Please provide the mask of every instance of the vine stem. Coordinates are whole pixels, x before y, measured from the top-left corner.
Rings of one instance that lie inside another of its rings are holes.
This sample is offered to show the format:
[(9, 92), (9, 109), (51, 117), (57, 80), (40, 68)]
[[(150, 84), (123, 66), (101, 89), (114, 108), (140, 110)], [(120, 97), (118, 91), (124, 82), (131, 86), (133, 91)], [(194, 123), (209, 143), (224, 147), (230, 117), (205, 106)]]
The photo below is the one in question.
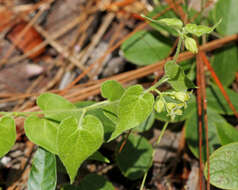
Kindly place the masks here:
[(30, 112), (0, 112), (0, 115), (7, 116), (13, 116), (17, 117), (21, 116), (24, 117), (28, 115), (34, 115), (47, 114), (54, 113), (69, 112), (67, 111), (74, 112), (87, 112), (87, 111), (95, 109), (105, 107), (103, 106), (111, 105), (119, 103), (119, 100), (113, 101), (106, 101), (108, 100), (100, 102), (89, 106), (81, 108), (69, 109), (50, 110), (46, 111)]
[(182, 34), (179, 34), (179, 39), (177, 47), (176, 52), (173, 58), (174, 61), (176, 62), (179, 55), (182, 43), (183, 39)]
[[(156, 145), (160, 145), (159, 144), (162, 138), (169, 123), (168, 120), (164, 125), (160, 134), (156, 142)], [(140, 188), (140, 190), (143, 190), (144, 189), (144, 185), (148, 174), (148, 170), (147, 170), (144, 175), (143, 178)], [(152, 158), (154, 158), (155, 152), (156, 151), (153, 151)]]

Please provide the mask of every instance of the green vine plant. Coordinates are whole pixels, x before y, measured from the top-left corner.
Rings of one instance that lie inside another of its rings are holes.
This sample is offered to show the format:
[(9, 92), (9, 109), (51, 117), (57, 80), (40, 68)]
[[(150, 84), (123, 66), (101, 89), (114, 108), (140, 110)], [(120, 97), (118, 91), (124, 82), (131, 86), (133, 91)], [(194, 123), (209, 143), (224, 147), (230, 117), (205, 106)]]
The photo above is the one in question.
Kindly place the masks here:
[[(179, 115), (183, 114), (191, 95), (190, 89), (195, 88), (193, 82), (189, 80), (180, 66), (175, 63), (181, 50), (182, 43), (184, 43), (186, 49), (196, 54), (198, 50), (195, 40), (188, 35), (200, 36), (211, 32), (216, 26), (211, 28), (206, 26), (191, 24), (183, 25), (182, 21), (178, 19), (168, 19), (154, 20), (144, 16), (148, 20), (166, 25), (176, 30), (179, 35), (179, 40), (175, 54), (172, 60), (165, 63), (165, 75), (159, 81), (149, 88), (145, 89), (140, 85), (134, 85), (125, 89), (117, 82), (113, 80), (104, 82), (101, 86), (101, 96), (107, 100), (89, 105), (81, 104), (74, 104), (58, 95), (50, 93), (46, 93), (42, 94), (37, 98), (36, 102), (41, 111), (33, 112), (0, 112), (1, 117), (0, 122), (0, 157), (3, 157), (12, 147), (15, 143), (16, 137), (16, 127), (14, 122), (14, 118), (19, 117), (25, 117), (24, 125), (25, 133), (29, 140), (40, 147), (39, 151), (36, 156), (43, 152), (41, 155), (43, 160), (47, 158), (49, 163), (55, 164), (55, 154), (59, 157), (65, 167), (70, 178), (70, 183), (73, 183), (80, 167), (84, 161), (88, 159), (105, 160), (103, 156), (98, 151), (102, 144), (112, 141), (125, 132), (136, 127), (145, 121), (153, 111), (158, 112), (166, 111), (168, 116), (173, 120)], [(173, 90), (162, 92), (157, 88), (164, 83), (169, 83)], [(56, 180), (51, 180), (51, 183), (43, 187), (42, 189), (55, 189), (56, 185)], [(28, 185), (29, 189), (40, 189), (37, 185), (41, 184), (29, 182)], [(34, 163), (39, 162), (39, 157), (34, 159), (30, 177), (34, 178)], [(55, 166), (53, 170), (48, 172), (51, 176), (56, 176)], [(166, 122), (162, 131), (164, 132), (169, 123)], [(145, 174), (141, 187), (143, 189), (146, 176)], [(162, 132), (157, 142), (158, 144), (163, 134)], [(111, 125), (106, 125), (109, 121)], [(50, 154), (52, 159), (48, 158)]]

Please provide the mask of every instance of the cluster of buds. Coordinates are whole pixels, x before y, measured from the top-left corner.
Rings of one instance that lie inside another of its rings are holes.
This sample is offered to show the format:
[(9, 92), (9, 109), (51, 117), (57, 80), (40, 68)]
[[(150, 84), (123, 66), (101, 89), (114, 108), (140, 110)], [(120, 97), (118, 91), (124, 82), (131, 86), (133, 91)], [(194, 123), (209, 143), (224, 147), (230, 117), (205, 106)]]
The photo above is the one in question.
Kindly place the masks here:
[[(154, 107), (157, 112), (160, 113), (165, 110), (171, 118), (171, 120), (174, 120), (177, 115), (182, 115), (183, 113), (183, 109), (186, 109), (188, 100), (190, 99), (191, 92), (184, 91), (180, 91), (178, 92), (168, 92), (160, 93), (156, 100), (155, 105)], [(170, 101), (166, 100), (166, 97), (170, 97), (172, 101)]]

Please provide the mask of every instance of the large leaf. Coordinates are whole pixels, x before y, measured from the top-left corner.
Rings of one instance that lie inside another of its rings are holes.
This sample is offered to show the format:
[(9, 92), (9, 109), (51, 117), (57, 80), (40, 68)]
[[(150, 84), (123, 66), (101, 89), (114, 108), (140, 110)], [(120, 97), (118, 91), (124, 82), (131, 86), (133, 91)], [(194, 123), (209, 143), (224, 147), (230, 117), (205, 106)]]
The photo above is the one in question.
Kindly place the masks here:
[(76, 106), (67, 100), (60, 96), (55, 94), (49, 93), (44, 93), (37, 98), (37, 104), (41, 109), (42, 110), (46, 112), (45, 117), (58, 121), (60, 121), (70, 116), (73, 116), (77, 118), (80, 118), (81, 114), (81, 112), (77, 110), (76, 111)]
[[(103, 110), (102, 108), (97, 108), (99, 109), (90, 110), (86, 113), (88, 114), (96, 116), (102, 123), (104, 128), (104, 141), (107, 141), (110, 137), (112, 133), (115, 129), (116, 124), (110, 119), (106, 116), (106, 114)], [(82, 102), (78, 102), (75, 104), (77, 108), (81, 108), (95, 104), (97, 102), (91, 101), (80, 101)]]
[(55, 155), (41, 148), (38, 148), (37, 152), (35, 154), (33, 159), (33, 163), (31, 169), (28, 181), (28, 190), (55, 190), (57, 178), (56, 171), (56, 160)]
[(83, 118), (81, 118), (79, 122), (76, 118), (72, 117), (67, 118), (62, 121), (59, 127), (57, 139), (58, 150), (58, 154), (61, 160), (66, 168), (68, 175), (69, 173), (71, 183), (73, 183), (74, 179), (77, 174), (78, 169), (82, 163), (86, 159), (99, 149), (103, 142), (103, 137), (104, 133), (103, 131), (103, 127), (99, 119), (92, 115), (88, 115)]
[(78, 190), (113, 190), (115, 189), (112, 184), (108, 181), (102, 176), (100, 176), (96, 174), (90, 174), (86, 176), (81, 182), (78, 188)]
[(120, 85), (121, 84), (113, 80), (107, 80), (109, 81), (105, 81), (101, 86), (101, 93), (103, 97), (108, 99), (108, 100), (112, 101), (120, 99), (120, 98), (124, 92), (124, 88)]
[[(220, 90), (216, 85), (213, 84), (206, 88), (207, 101), (208, 107), (212, 109), (218, 113), (223, 114), (231, 115), (234, 114), (224, 97)], [(232, 103), (237, 110), (238, 108), (238, 93), (230, 89), (226, 88), (225, 89)]]
[[(210, 183), (215, 186), (222, 189), (231, 190), (237, 190), (238, 184), (238, 143), (236, 142), (237, 143), (233, 143), (223, 146), (215, 151), (210, 157)], [(205, 171), (205, 176), (207, 176), (207, 166), (206, 164)]]
[(16, 137), (16, 129), (14, 119), (10, 117), (5, 116), (5, 117), (0, 118), (0, 157), (4, 156), (12, 147), (15, 143)]
[(158, 61), (163, 59), (167, 57), (170, 51), (171, 47), (170, 41), (160, 35), (159, 33), (151, 31), (141, 31), (136, 33), (122, 44), (121, 48), (126, 59), (137, 65), (147, 65), (156, 63)]
[(140, 124), (140, 125), (135, 128), (136, 131), (140, 132), (144, 132), (148, 130), (153, 126), (155, 119), (155, 111), (152, 111), (152, 112), (145, 121)]
[[(195, 109), (188, 119), (187, 119), (185, 124), (186, 130), (186, 141), (190, 150), (198, 159), (199, 157), (199, 148), (198, 144), (199, 140), (198, 125), (198, 121), (197, 110)], [(220, 140), (219, 140), (216, 128), (217, 125), (226, 125), (227, 123), (221, 116), (212, 110), (208, 108), (207, 112), (208, 116), (208, 131), (209, 147), (210, 153), (211, 153), (220, 146)], [(203, 137), (202, 156), (202, 157), (205, 162), (206, 158), (205, 133), (204, 127), (203, 129)]]
[(87, 159), (93, 160), (102, 161), (100, 162), (110, 163), (110, 160), (104, 156), (98, 151), (97, 151)]
[(229, 35), (238, 33), (238, 21), (237, 23), (238, 18), (237, 9), (238, 5), (238, 1), (236, 0), (218, 0), (218, 1), (215, 6), (215, 7), (212, 12), (214, 23), (217, 23), (221, 18), (222, 20), (222, 21), (220, 25), (218, 25), (217, 30), (220, 34), (225, 35)]
[(57, 145), (56, 139), (57, 141), (57, 133), (59, 125), (58, 123), (50, 121), (46, 119), (42, 119), (35, 116), (30, 116), (25, 120), (24, 127), (26, 136), (30, 139), (29, 140), (38, 145), (55, 154), (59, 153), (58, 152)]
[[(144, 137), (131, 134), (121, 152), (117, 155), (116, 160), (117, 164), (119, 167), (124, 176), (130, 178), (128, 179), (134, 180), (142, 177), (147, 170), (151, 167), (153, 156), (152, 158), (153, 149), (150, 143)], [(121, 145), (122, 142), (118, 144), (117, 148), (119, 149)]]
[(112, 133), (111, 140), (118, 136), (119, 135), (123, 132), (137, 126), (141, 123), (146, 120), (146, 119), (151, 113), (153, 109), (154, 99), (153, 95), (150, 93), (145, 93), (142, 86), (140, 85), (136, 85), (128, 88), (123, 95), (120, 100), (119, 107), (119, 114), (118, 112), (119, 121), (114, 132)]
[(238, 142), (238, 130), (228, 123), (224, 123), (223, 125), (218, 125), (216, 126), (219, 138), (222, 145), (224, 145), (235, 142)]
[(213, 67), (215, 72), (222, 83), (223, 85), (228, 86), (234, 81), (236, 73), (238, 70), (238, 49), (237, 45), (233, 43), (220, 49), (215, 52), (214, 57), (212, 64)]

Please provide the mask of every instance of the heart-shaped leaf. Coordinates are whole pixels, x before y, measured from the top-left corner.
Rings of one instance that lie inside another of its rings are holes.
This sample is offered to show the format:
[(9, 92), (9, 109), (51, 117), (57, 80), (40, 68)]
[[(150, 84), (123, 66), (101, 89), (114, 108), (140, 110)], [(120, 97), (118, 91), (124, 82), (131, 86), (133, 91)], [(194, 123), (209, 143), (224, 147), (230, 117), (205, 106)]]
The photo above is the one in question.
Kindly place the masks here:
[(80, 118), (81, 114), (81, 111), (77, 110), (76, 106), (67, 100), (60, 96), (52, 93), (43, 93), (45, 94), (41, 94), (37, 99), (37, 104), (41, 109), (41, 110), (45, 111), (45, 117), (58, 121), (61, 121), (66, 118), (70, 116), (73, 116), (77, 118), (77, 119)]
[(5, 116), (5, 117), (0, 118), (0, 157), (4, 156), (12, 147), (15, 143), (16, 137), (16, 129), (14, 119), (10, 117)]
[[(231, 143), (224, 146), (223, 146), (215, 151), (210, 157), (210, 183), (215, 186), (222, 189), (231, 190), (237, 190), (238, 184), (238, 150), (238, 144), (237, 142), (235, 143)], [(206, 177), (207, 175), (207, 163), (204, 171), (205, 175)]]
[[(124, 176), (128, 177), (129, 179), (134, 180), (142, 177), (145, 172), (151, 167), (153, 156), (152, 158), (153, 149), (151, 145), (145, 137), (139, 136), (131, 134), (128, 139), (124, 147), (121, 152), (117, 155), (116, 160), (116, 162)], [(118, 150), (123, 142), (122, 140), (120, 144), (118, 144), (117, 148)]]
[(119, 107), (119, 111), (118, 115), (119, 121), (114, 132), (113, 132), (110, 140), (111, 140), (115, 138), (123, 132), (137, 126), (141, 123), (147, 119), (147, 118), (151, 113), (153, 109), (154, 100), (154, 96), (150, 93), (144, 93), (143, 87), (140, 85), (136, 85), (128, 88), (123, 95), (120, 100)]
[(26, 136), (30, 139), (29, 140), (38, 145), (53, 153), (53, 154), (57, 154), (58, 153), (57, 146), (57, 141), (56, 143), (57, 137), (57, 133), (59, 125), (58, 123), (50, 121), (46, 119), (42, 119), (35, 116), (30, 116), (25, 120), (24, 127)]
[(137, 65), (148, 65), (156, 63), (158, 61), (163, 59), (167, 57), (170, 51), (171, 47), (171, 42), (167, 39), (161, 36), (158, 32), (154, 31), (140, 31), (136, 33), (122, 44), (121, 48), (124, 55), (126, 59)]
[(107, 80), (109, 81), (105, 81), (101, 86), (101, 93), (103, 97), (108, 99), (108, 100), (112, 101), (120, 99), (120, 98), (124, 92), (125, 91), (123, 87), (122, 88), (121, 84), (116, 81), (112, 80)]
[(80, 119), (80, 121), (73, 117), (70, 117), (63, 120), (60, 124), (57, 139), (58, 149), (59, 153), (58, 154), (66, 169), (68, 174), (69, 174), (71, 183), (73, 183), (74, 179), (77, 174), (78, 169), (82, 163), (86, 159), (99, 149), (103, 142), (103, 138), (104, 134), (103, 127), (99, 119), (94, 116), (90, 115), (86, 115), (85, 117)]
[(56, 160), (55, 155), (39, 147), (35, 154), (33, 159), (33, 163), (31, 169), (28, 181), (28, 190), (55, 190), (57, 180), (56, 169)]

